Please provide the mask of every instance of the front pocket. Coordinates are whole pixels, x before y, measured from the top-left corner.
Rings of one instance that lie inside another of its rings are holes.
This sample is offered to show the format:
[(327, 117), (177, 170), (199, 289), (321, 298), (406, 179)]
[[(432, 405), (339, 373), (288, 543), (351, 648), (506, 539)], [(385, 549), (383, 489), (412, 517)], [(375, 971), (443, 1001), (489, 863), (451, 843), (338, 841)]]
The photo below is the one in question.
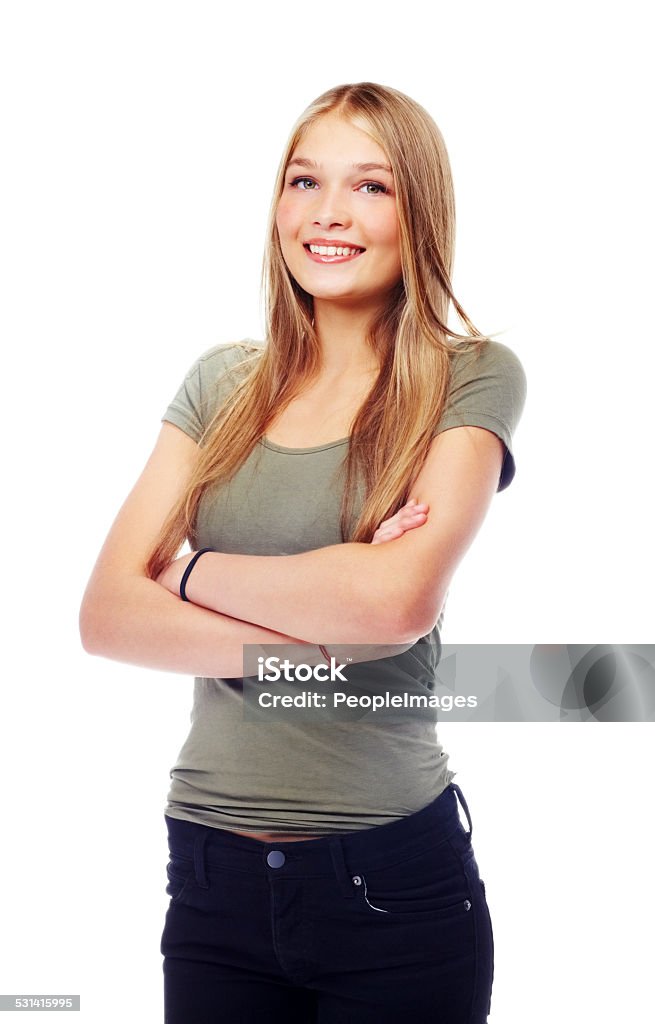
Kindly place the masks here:
[(166, 888), (166, 892), (172, 903), (177, 903), (190, 884), (195, 874), (193, 866), (187, 869), (181, 868), (169, 860), (166, 869), (168, 881)]
[(472, 907), (471, 901), (465, 893), (452, 893), (441, 895), (412, 895), (409, 891), (395, 892), (384, 891), (384, 893), (371, 890), (364, 875), (355, 875), (353, 880), (360, 888), (362, 901), (368, 912), (384, 913), (392, 916), (417, 914), (430, 915), (437, 917), (467, 913)]

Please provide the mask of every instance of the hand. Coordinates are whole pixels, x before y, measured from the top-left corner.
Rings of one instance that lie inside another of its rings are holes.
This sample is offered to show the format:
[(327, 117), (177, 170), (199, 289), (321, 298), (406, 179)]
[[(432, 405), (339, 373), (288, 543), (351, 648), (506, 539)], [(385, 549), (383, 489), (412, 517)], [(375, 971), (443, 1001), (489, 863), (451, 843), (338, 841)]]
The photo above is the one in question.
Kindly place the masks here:
[(426, 503), (417, 503), (415, 499), (410, 499), (396, 514), (387, 520), (383, 521), (375, 532), (371, 544), (383, 543), (400, 537), (408, 530), (421, 526), (427, 521), (427, 514), (429, 507)]

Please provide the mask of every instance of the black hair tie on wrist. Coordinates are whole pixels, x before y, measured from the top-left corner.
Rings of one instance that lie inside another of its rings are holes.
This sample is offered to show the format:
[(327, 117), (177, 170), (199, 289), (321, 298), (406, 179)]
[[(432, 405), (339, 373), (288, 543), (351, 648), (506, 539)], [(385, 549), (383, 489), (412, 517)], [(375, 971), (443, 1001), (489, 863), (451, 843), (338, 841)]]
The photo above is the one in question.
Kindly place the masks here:
[(186, 567), (180, 583), (180, 596), (183, 601), (189, 602), (189, 599), (186, 595), (185, 589), (187, 582), (192, 570), (200, 556), (206, 552), (216, 550), (209, 547), (205, 547), (196, 552), (194, 556)]

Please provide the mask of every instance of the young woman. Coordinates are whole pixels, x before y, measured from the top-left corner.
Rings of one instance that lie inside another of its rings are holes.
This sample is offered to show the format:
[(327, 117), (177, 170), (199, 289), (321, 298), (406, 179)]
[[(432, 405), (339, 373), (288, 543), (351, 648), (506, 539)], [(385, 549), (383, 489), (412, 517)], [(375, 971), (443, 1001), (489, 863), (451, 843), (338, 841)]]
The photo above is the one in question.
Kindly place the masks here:
[[(82, 642), (89, 653), (196, 676), (191, 730), (175, 765), (165, 813), (169, 844), (168, 909), (161, 943), (168, 1024), (229, 1022), (426, 1022), (478, 1024), (488, 1018), (493, 974), (493, 933), (485, 893), (471, 842), (471, 816), (435, 732), (436, 711), (402, 709), (393, 717), (373, 714), (255, 719), (246, 713), (246, 684), (258, 686), (243, 651), (294, 650), (297, 662), (359, 664), (377, 689), (431, 693), (447, 588), (494, 498), (515, 476), (512, 439), (525, 402), (525, 374), (513, 351), (477, 331), (451, 291), (455, 216), (449, 160), (440, 131), (423, 107), (396, 90), (368, 82), (332, 88), (309, 106), (292, 129), (275, 185), (265, 257), (266, 341), (216, 345), (196, 359), (166, 411), (157, 445), (110, 531), (87, 587), (81, 610)], [(446, 325), (451, 300), (469, 334), (455, 334)], [(186, 538), (193, 551), (178, 556)], [(469, 825), (459, 819), (458, 796)]]

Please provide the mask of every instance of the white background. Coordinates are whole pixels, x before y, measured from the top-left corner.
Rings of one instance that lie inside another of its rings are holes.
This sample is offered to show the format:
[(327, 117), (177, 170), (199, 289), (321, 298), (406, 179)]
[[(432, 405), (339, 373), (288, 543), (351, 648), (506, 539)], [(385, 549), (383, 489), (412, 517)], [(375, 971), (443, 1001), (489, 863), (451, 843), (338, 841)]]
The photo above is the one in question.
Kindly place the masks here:
[[(161, 415), (195, 357), (215, 343), (263, 336), (259, 290), (265, 224), (277, 165), (292, 123), (314, 96), (339, 83), (372, 80), (403, 90), (428, 109), (445, 135), (455, 180), (458, 223), (454, 292), (480, 330), (501, 331), (527, 370), (528, 401), (515, 441), (516, 479), (495, 501), (451, 588), (443, 637), (445, 643), (645, 643), (652, 639), (652, 433), (649, 409), (653, 375), (652, 256), (651, 56), (643, 4), (569, 3), (350, 4), (60, 3), (4, 3), (0, 9), (1, 219), (4, 458), (4, 662), (1, 715), (2, 891), (0, 993), (80, 993), (84, 1022), (161, 1021), (163, 1004), (160, 941), (166, 904), (164, 807), (169, 771), (188, 730), (193, 680), (91, 657), (81, 649), (76, 622), (82, 593), (105, 534), (154, 445)], [(650, 799), (652, 724), (444, 724), (439, 731), (474, 818), (474, 843), (494, 922), (496, 958), (491, 1020), (500, 1024), (642, 1021), (652, 1009), (653, 838)]]

